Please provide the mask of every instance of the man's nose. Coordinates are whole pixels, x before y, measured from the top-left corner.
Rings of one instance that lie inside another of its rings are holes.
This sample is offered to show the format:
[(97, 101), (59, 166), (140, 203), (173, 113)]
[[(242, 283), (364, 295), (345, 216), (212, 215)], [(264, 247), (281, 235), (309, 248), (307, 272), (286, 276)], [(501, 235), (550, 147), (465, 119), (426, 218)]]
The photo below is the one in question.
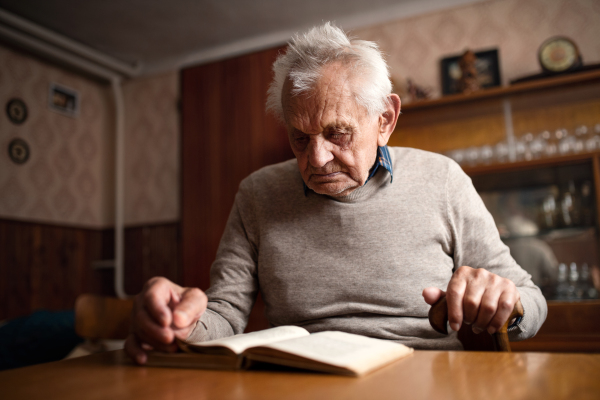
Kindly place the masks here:
[(308, 158), (311, 165), (316, 168), (320, 168), (324, 166), (334, 158), (333, 154), (327, 142), (321, 138), (317, 137), (310, 141), (309, 146)]

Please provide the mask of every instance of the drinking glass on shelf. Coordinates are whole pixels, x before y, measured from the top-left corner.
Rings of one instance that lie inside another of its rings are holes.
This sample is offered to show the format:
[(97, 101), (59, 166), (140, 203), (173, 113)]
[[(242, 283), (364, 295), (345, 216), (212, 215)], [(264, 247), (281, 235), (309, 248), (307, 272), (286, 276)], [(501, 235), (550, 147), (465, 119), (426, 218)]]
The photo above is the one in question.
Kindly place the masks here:
[(473, 146), (466, 149), (466, 160), (469, 166), (476, 166), (479, 161), (479, 151), (478, 147), (474, 146)]
[(567, 297), (570, 299), (577, 299), (578, 297), (577, 288), (577, 284), (579, 279), (579, 275), (576, 263), (572, 262), (569, 267), (569, 271), (568, 282), (569, 280)]
[(592, 152), (597, 150), (600, 149), (600, 136), (596, 135), (595, 135), (587, 139), (585, 143), (585, 147), (586, 151), (588, 151)]
[(581, 125), (575, 128), (575, 135), (578, 136), (584, 136), (588, 134), (588, 129), (586, 125)]
[(553, 157), (557, 154), (558, 150), (557, 146), (554, 140), (554, 136), (547, 129), (538, 135), (538, 138), (544, 141), (545, 145), (544, 147), (543, 154), (546, 157)]
[(556, 227), (556, 216), (557, 212), (556, 201), (555, 197), (551, 194), (548, 194), (544, 199), (542, 205), (543, 224), (546, 229), (551, 229)]
[(588, 127), (585, 125), (581, 125), (575, 128), (575, 135), (576, 139), (574, 151), (577, 153), (582, 152), (586, 150), (586, 145), (587, 141), (590, 137)]
[(597, 298), (598, 294), (597, 289), (594, 287), (590, 273), (589, 266), (585, 263), (581, 265), (581, 270), (579, 276), (579, 287), (578, 294), (580, 298), (587, 299), (593, 299)]
[(446, 153), (447, 156), (451, 158), (456, 162), (461, 165), (465, 162), (465, 151), (462, 149), (457, 149)]
[(567, 282), (567, 267), (565, 263), (560, 263), (558, 267), (557, 285), (556, 290), (556, 298), (559, 300), (565, 300), (568, 296), (568, 292), (569, 286)]
[(526, 144), (524, 140), (520, 139), (519, 139), (515, 141), (515, 149), (516, 161), (520, 161), (527, 160), (528, 149)]
[(487, 165), (487, 164), (491, 164), (494, 154), (492, 147), (489, 145), (485, 145), (479, 148), (479, 156), (480, 162)]
[(568, 136), (568, 132), (567, 130), (563, 128), (558, 128), (554, 133), (555, 140), (558, 142), (562, 140), (564, 138)]
[(560, 141), (558, 147), (558, 151), (560, 155), (565, 155), (576, 151), (577, 139), (573, 136), (564, 136)]
[(531, 153), (532, 159), (537, 159), (541, 158), (544, 152), (545, 148), (547, 144), (547, 141), (540, 137), (535, 137), (531, 142), (529, 146), (530, 151)]
[(508, 144), (505, 142), (498, 142), (494, 147), (494, 157), (496, 162), (499, 163), (504, 163), (508, 161), (509, 157), (509, 153)]

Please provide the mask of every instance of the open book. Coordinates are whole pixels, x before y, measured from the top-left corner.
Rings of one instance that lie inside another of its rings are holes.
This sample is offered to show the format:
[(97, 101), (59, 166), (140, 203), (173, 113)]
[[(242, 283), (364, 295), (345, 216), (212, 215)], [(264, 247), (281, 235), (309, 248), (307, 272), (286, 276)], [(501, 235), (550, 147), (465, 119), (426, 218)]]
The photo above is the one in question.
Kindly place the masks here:
[(412, 353), (413, 349), (398, 343), (341, 332), (330, 331), (311, 334), (303, 328), (292, 326), (282, 326), (265, 330), (199, 343), (179, 344), (184, 352), (171, 354), (154, 352), (149, 354), (147, 365), (152, 366), (180, 367), (214, 369), (244, 369), (256, 362), (260, 362), (344, 375), (360, 376), (400, 359)]

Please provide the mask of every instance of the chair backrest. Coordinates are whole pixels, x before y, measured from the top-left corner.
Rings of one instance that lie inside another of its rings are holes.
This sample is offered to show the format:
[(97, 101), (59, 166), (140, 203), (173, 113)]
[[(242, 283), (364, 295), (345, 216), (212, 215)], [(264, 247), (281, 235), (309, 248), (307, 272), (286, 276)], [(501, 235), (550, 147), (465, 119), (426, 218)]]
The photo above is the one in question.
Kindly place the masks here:
[(129, 333), (130, 317), (133, 304), (133, 299), (120, 299), (112, 297), (107, 297), (89, 294), (82, 294), (76, 299), (75, 306), (75, 331), (81, 337), (94, 340), (99, 339), (125, 339)]

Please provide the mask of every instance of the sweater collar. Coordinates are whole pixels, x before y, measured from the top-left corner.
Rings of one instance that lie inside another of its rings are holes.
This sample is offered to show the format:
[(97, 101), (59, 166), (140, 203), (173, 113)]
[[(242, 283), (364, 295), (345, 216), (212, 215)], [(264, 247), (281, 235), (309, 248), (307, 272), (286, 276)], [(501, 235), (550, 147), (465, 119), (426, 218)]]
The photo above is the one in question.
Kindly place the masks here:
[[(388, 147), (387, 145), (378, 147), (376, 160), (370, 171), (370, 173), (364, 185), (363, 186), (367, 184), (371, 178), (375, 175), (380, 166), (386, 169), (390, 174), (390, 184), (393, 180), (393, 170), (392, 163)], [(307, 197), (309, 189), (303, 180), (304, 193)]]

